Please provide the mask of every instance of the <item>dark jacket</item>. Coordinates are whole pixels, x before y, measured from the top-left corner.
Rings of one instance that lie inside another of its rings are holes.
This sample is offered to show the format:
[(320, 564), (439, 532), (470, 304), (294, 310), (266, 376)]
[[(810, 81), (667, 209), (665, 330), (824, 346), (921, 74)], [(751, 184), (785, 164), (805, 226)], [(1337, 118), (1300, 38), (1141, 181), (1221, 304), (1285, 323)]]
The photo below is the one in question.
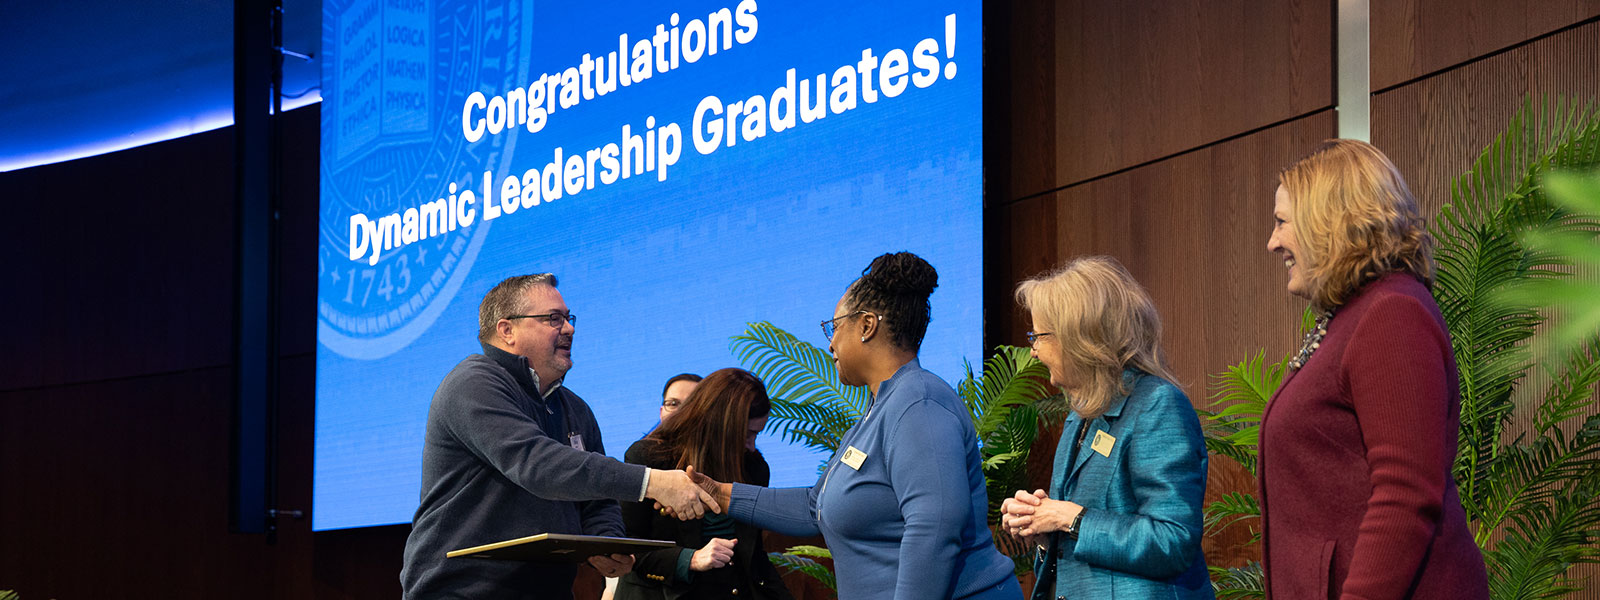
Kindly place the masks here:
[(1460, 417), (1460, 394), (1450, 338), (1436, 303), (1424, 286), (1411, 275), (1392, 274), (1369, 284), (1335, 314), (1321, 343), (1302, 368), (1287, 375), (1265, 411), (1260, 430), (1259, 479), (1267, 598), (1281, 600), (1340, 598), (1347, 600), (1403, 599), (1485, 600), (1489, 597), (1482, 554), (1473, 540), (1452, 474)]
[[(445, 377), (435, 394), (429, 412), (422, 460), (421, 501), (405, 548), (401, 584), (407, 600), (444, 598), (557, 600), (570, 597), (577, 566), (445, 557), (446, 552), (541, 533), (621, 535), (622, 527), (617, 498), (634, 499), (641, 497), (646, 468), (622, 463), (604, 455), (598, 426), (586, 402), (563, 386), (541, 399), (525, 359), (484, 344), (484, 354), (468, 356)], [(574, 448), (574, 436), (581, 436), (583, 450)]]
[[(623, 502), (622, 513), (628, 537), (674, 541), (680, 547), (639, 554), (633, 571), (620, 578), (615, 595), (615, 600), (659, 600), (724, 598), (735, 599), (791, 600), (792, 596), (766, 555), (760, 530), (744, 523), (734, 523), (734, 558), (728, 566), (705, 572), (691, 572), (688, 582), (680, 578), (679, 563), (685, 552), (692, 553), (705, 546), (710, 538), (702, 534), (704, 519), (685, 521), (661, 515), (651, 502)], [(676, 469), (676, 459), (654, 455), (657, 441), (646, 439), (634, 443), (625, 454), (626, 462), (659, 469)], [(758, 451), (745, 454), (745, 478), (747, 482), (764, 486), (768, 483), (770, 469)]]

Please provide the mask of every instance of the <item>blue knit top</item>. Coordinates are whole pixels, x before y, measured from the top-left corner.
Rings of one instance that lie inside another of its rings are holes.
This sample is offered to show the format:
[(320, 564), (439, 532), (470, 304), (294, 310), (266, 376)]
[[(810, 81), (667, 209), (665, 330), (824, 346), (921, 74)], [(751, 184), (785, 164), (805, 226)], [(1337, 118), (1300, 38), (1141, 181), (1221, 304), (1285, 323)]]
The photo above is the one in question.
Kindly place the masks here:
[(890, 598), (916, 600), (950, 598), (1021, 599), (1021, 591), (1010, 560), (997, 551), (986, 523), (987, 497), (975, 429), (964, 404), (947, 383), (912, 360), (882, 384), (865, 417), (846, 433), (818, 482), (808, 488), (771, 489), (734, 483), (730, 513), (737, 519), (790, 536), (822, 535), (833, 555), (840, 600)]

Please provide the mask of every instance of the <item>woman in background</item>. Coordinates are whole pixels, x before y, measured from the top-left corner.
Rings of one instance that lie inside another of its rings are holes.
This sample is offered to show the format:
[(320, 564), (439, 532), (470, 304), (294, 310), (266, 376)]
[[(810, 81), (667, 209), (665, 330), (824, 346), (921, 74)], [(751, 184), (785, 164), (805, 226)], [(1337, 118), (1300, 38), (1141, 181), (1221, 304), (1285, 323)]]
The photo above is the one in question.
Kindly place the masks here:
[(1051, 381), (1071, 399), (1072, 412), (1065, 421), (1049, 490), (1019, 491), (1002, 505), (1002, 526), (1039, 546), (1033, 598), (1126, 598), (1210, 599), (1214, 597), (1201, 547), (1207, 456), (1196, 412), (1183, 392), (1175, 385), (1160, 347), (1161, 323), (1151, 299), (1120, 264), (1106, 256), (1076, 259), (1058, 271), (1020, 283), (1015, 296), (1030, 313), (1036, 331), (1028, 333), (1033, 355), (1048, 366)]
[(1485, 567), (1467, 523), (1452, 474), (1461, 414), (1457, 370), (1445, 322), (1429, 290), (1433, 275), (1432, 241), (1406, 183), (1389, 159), (1368, 143), (1332, 139), (1280, 174), (1268, 250), (1279, 255), (1288, 271), (1288, 292), (1309, 300), (1318, 317), (1262, 418), (1258, 468), (1267, 597), (1272, 598), (1398, 598), (1472, 600), (1488, 598)]
[[(680, 547), (639, 554), (633, 571), (621, 577), (614, 597), (618, 600), (717, 599), (755, 598), (765, 600), (785, 600), (793, 598), (763, 548), (759, 529), (735, 522), (725, 514), (708, 514), (702, 519), (683, 521), (663, 515), (644, 502), (623, 503), (623, 519), (629, 537), (672, 540)], [(755, 437), (764, 427), (772, 406), (762, 382), (748, 371), (731, 368), (715, 371), (699, 383), (673, 414), (645, 438), (633, 444), (625, 454), (626, 462), (648, 466), (673, 465), (673, 469), (695, 465), (700, 472), (718, 479), (765, 486), (768, 482), (767, 466), (753, 450)]]

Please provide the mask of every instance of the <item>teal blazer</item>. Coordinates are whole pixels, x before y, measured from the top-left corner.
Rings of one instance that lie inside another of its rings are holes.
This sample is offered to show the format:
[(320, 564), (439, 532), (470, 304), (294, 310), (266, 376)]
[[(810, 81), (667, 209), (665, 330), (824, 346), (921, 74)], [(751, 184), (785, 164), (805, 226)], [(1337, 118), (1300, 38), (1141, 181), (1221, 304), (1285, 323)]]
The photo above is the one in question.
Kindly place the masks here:
[(1031, 598), (1038, 600), (1057, 598), (1095, 600), (1128, 599), (1214, 599), (1201, 547), (1207, 456), (1197, 415), (1183, 392), (1170, 382), (1129, 368), (1122, 376), (1131, 393), (1114, 401), (1103, 415), (1090, 421), (1074, 462), (1067, 464), (1082, 418), (1074, 412), (1066, 418), (1054, 461), (1049, 497), (1073, 501), (1085, 507), (1076, 539), (1061, 532), (1049, 534), (1033, 565), (1038, 576)]

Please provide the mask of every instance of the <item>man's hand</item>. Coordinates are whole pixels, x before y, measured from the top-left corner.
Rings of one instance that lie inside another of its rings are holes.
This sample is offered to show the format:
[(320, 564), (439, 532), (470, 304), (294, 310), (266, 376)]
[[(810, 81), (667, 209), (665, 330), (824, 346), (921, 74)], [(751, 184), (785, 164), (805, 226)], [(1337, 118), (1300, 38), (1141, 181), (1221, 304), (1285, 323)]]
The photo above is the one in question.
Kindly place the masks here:
[(1006, 500), (1002, 507), (1002, 525), (1014, 535), (1026, 539), (1052, 532), (1063, 531), (1084, 508), (1074, 502), (1049, 499), (1042, 489), (1030, 494), (1020, 491), (1012, 498)]
[(612, 554), (608, 557), (603, 555), (592, 556), (587, 560), (602, 576), (612, 578), (619, 577), (631, 571), (635, 561), (635, 557), (631, 555)]
[(690, 570), (698, 572), (703, 572), (728, 565), (733, 559), (733, 549), (738, 540), (734, 539), (712, 538), (704, 547), (693, 554), (691, 559)]
[(651, 470), (646, 496), (654, 500), (663, 511), (682, 520), (701, 518), (706, 510), (720, 513), (721, 510), (714, 497), (695, 483), (691, 477), (694, 468), (690, 466), (687, 471), (671, 470)]

